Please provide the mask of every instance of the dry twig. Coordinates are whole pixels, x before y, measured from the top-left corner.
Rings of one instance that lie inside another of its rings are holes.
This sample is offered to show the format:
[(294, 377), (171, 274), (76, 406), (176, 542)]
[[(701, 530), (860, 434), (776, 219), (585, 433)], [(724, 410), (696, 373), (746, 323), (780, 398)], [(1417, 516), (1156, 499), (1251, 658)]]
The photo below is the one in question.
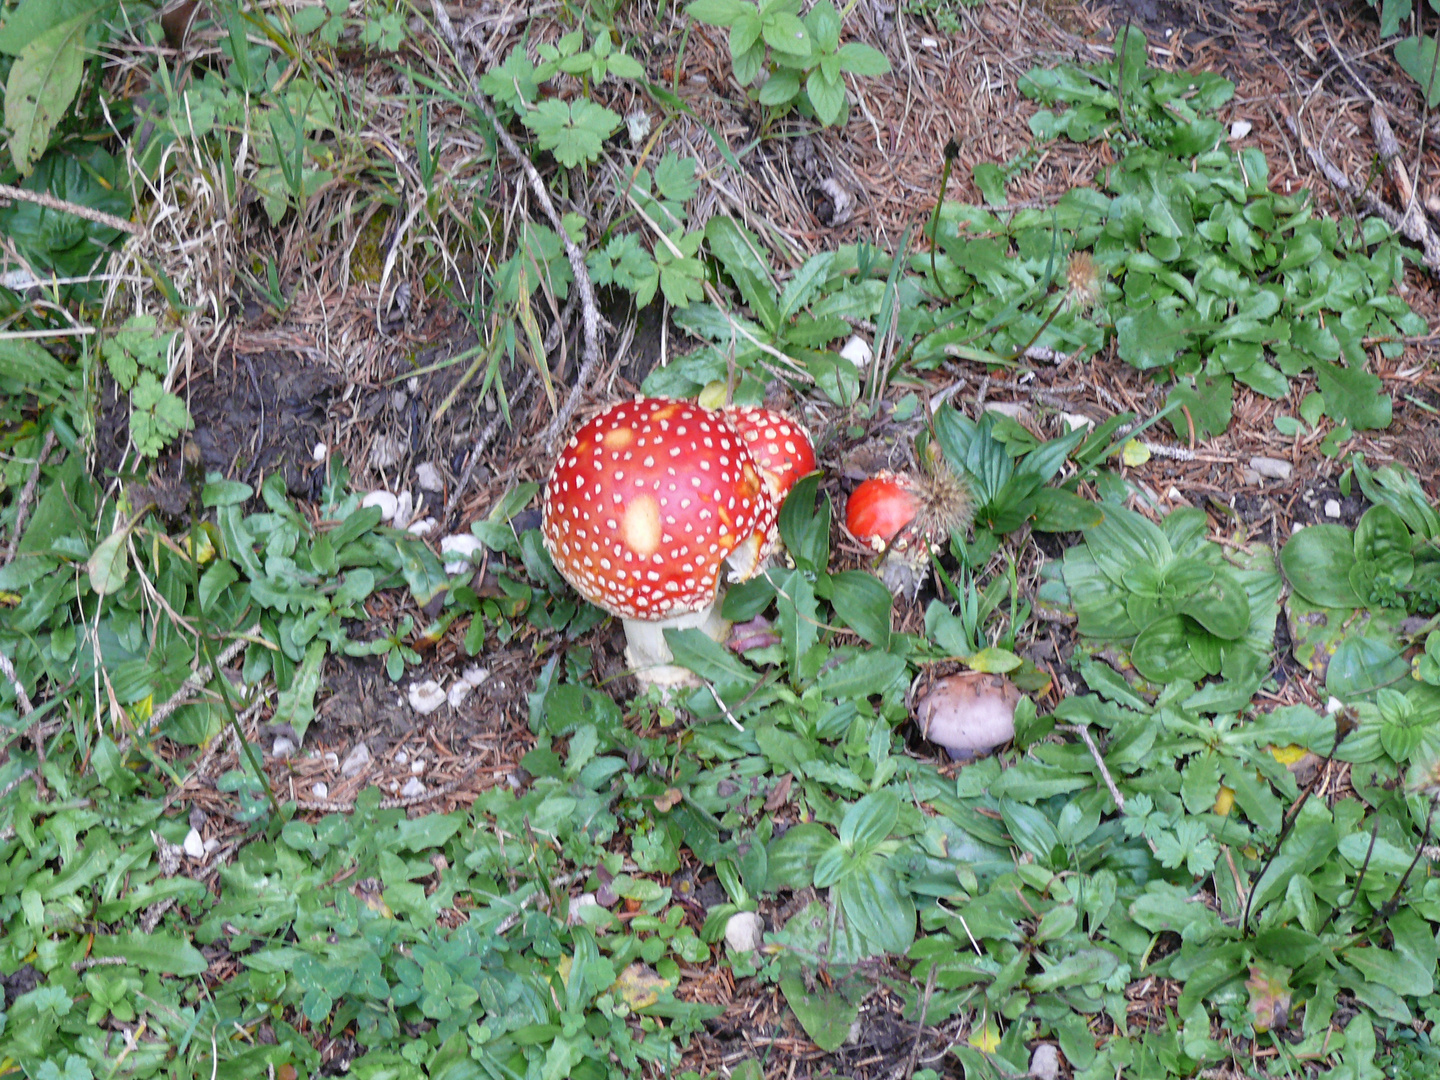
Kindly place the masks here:
[(0, 197), (33, 203), (48, 209), (66, 213), (140, 237), (147, 236), (143, 227), (131, 221), (58, 198), (48, 193), (36, 192), (6, 184), (0, 184)]

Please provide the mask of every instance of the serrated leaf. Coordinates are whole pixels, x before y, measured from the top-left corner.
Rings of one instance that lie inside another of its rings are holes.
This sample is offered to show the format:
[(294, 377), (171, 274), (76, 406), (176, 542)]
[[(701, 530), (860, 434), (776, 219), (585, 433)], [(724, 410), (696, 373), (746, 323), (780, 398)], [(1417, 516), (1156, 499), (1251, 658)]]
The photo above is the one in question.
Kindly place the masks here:
[(551, 151), (562, 165), (571, 168), (598, 158), (605, 140), (620, 126), (622, 119), (618, 114), (588, 99), (579, 99), (569, 103), (556, 99), (548, 99), (520, 116), (524, 125), (536, 134), (539, 148)]

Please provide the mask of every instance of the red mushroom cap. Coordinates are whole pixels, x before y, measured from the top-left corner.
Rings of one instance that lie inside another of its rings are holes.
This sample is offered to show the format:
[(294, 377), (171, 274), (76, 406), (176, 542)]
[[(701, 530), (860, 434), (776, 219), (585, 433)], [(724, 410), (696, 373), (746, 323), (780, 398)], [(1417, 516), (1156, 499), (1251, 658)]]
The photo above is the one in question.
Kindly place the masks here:
[(797, 481), (815, 469), (816, 460), (811, 438), (802, 426), (785, 414), (761, 407), (732, 405), (721, 410), (724, 416), (743, 439), (763, 478), (777, 508)]
[(846, 510), (846, 528), (856, 539), (877, 550), (882, 550), (914, 522), (922, 506), (917, 484), (907, 475), (881, 472), (859, 484), (850, 495)]
[(714, 601), (721, 564), (729, 557), (733, 569), (748, 577), (775, 534), (776, 508), (744, 443), (723, 418), (692, 403), (655, 398), (638, 398), (610, 407), (580, 428), (560, 455), (544, 491), (542, 536), (556, 569), (590, 602), (627, 619), (658, 620), (706, 608)]

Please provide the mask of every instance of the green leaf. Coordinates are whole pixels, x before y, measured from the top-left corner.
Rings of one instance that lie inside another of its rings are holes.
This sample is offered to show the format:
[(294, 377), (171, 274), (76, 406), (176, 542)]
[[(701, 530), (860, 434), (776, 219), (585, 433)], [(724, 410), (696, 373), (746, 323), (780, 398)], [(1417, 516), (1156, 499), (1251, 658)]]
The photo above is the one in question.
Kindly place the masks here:
[(1187, 434), (1187, 425), (1182, 409), (1188, 413), (1197, 437), (1208, 438), (1221, 434), (1230, 422), (1233, 405), (1233, 376), (1227, 374), (1218, 376), (1200, 376), (1193, 380), (1183, 381), (1173, 389), (1167, 399), (1167, 406), (1173, 404), (1178, 407), (1170, 414), (1170, 422), (1179, 436)]
[(11, 5), (11, 11), (0, 31), (0, 54), (18, 57), (29, 43), (55, 27), (78, 17), (88, 15), (111, 4), (114, 0), (23, 0), (17, 5)]
[(1350, 530), (1334, 524), (1319, 524), (1306, 527), (1291, 536), (1282, 549), (1279, 562), (1293, 590), (1312, 603), (1329, 608), (1354, 608), (1362, 606), (1363, 602), (1350, 583), (1350, 571), (1355, 564), (1354, 541)]
[(144, 970), (179, 976), (196, 976), (205, 972), (209, 965), (204, 956), (188, 942), (172, 934), (158, 931), (153, 933), (127, 932), (110, 935), (94, 935), (91, 955), (97, 958), (119, 958)]
[(718, 26), (730, 26), (743, 15), (756, 13), (754, 5), (740, 0), (695, 0), (686, 7), (686, 13), (691, 17), (701, 22)]
[(888, 588), (873, 575), (864, 571), (852, 570), (830, 576), (828, 599), (840, 620), (867, 640), (883, 649), (888, 648), (891, 640), (891, 622), (893, 598)]
[(807, 30), (803, 23), (796, 15), (786, 12), (772, 12), (765, 16), (762, 32), (763, 40), (777, 52), (792, 56), (804, 57), (810, 55), (812, 51), (811, 41)]
[(569, 103), (553, 98), (542, 102), (520, 116), (523, 124), (536, 133), (539, 148), (552, 151), (562, 165), (571, 168), (598, 158), (604, 142), (621, 124), (621, 116), (584, 97)]
[[(731, 217), (721, 215), (711, 218), (705, 227), (704, 236), (710, 251), (719, 261), (754, 314), (771, 334), (779, 333), (780, 321), (770, 267), (759, 240)], [(767, 83), (767, 87), (782, 73), (776, 72)]]
[(887, 788), (865, 796), (848, 809), (839, 826), (839, 841), (846, 850), (855, 854), (864, 854), (873, 849), (893, 831), (899, 819), (899, 800), (894, 791)]
[(835, 53), (838, 47), (841, 28), (841, 17), (831, 0), (819, 0), (807, 15), (805, 22), (818, 51), (824, 53)]
[(9, 133), (9, 149), (16, 168), (22, 177), (28, 176), (48, 144), (51, 134), (78, 91), (83, 72), (85, 33), (91, 16), (87, 12), (51, 28), (28, 42), (10, 68), (5, 94), (4, 121)]
[(1192, 334), (1198, 327), (1193, 317), (1169, 308), (1153, 306), (1136, 313), (1124, 315), (1116, 320), (1117, 349), (1121, 358), (1143, 370), (1170, 365), (1179, 351), (1188, 347)]
[(134, 521), (121, 524), (96, 546), (87, 561), (87, 572), (91, 587), (100, 596), (109, 595), (119, 590), (128, 578), (128, 541), (134, 526)]
[(288, 724), (295, 732), (298, 740), (302, 740), (309, 724), (314, 719), (314, 698), (320, 686), (323, 662), (327, 648), (325, 642), (317, 640), (310, 643), (288, 689), (280, 691), (271, 723)]
[(1418, 83), (1429, 107), (1433, 109), (1440, 104), (1440, 76), (1436, 69), (1437, 46), (1435, 37), (1427, 35), (1422, 37), (1410, 36), (1397, 43), (1395, 49), (1395, 58), (1400, 67)]
[(818, 983), (808, 991), (801, 976), (788, 976), (781, 979), (779, 984), (788, 1004), (807, 1034), (821, 1050), (831, 1054), (843, 1046), (858, 1015), (858, 1005), (850, 1002), (836, 990), (830, 990)]
[(868, 45), (857, 42), (851, 42), (842, 46), (838, 51), (841, 67), (844, 71), (861, 76), (877, 76), (887, 74), (891, 69), (890, 63), (884, 53)]
[(840, 880), (833, 888), (846, 921), (847, 929), (862, 938), (868, 956), (882, 953), (903, 954), (914, 941), (916, 932), (916, 908), (909, 892), (900, 888), (894, 874), (878, 856), (872, 855), (863, 861), (857, 870)]
[(34, 340), (23, 339), (0, 339), (0, 379), (13, 380), (20, 383), (26, 391), (37, 392), (46, 387), (67, 388), (75, 383), (75, 371), (51, 357), (49, 353)]
[(796, 570), (781, 578), (772, 577), (777, 599), (777, 623), (792, 679), (799, 679), (801, 671), (801, 659), (818, 640), (819, 615), (813, 586), (804, 571)]
[(1324, 396), (1327, 415), (1360, 430), (1377, 429), (1389, 426), (1392, 414), (1391, 400), (1383, 391), (1380, 378), (1357, 367), (1347, 367), (1319, 360), (1312, 363), (1320, 390)]
[(840, 78), (827, 78), (824, 72), (818, 67), (809, 73), (806, 80), (806, 92), (818, 120), (825, 126), (836, 124), (842, 117), (846, 104), (844, 85)]

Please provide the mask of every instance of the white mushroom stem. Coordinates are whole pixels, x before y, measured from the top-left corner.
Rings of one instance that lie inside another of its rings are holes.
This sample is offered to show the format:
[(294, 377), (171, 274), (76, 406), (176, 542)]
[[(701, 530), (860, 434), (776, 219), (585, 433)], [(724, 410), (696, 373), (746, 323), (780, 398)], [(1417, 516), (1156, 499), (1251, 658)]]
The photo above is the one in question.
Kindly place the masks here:
[(707, 608), (659, 620), (646, 621), (631, 619), (622, 619), (627, 641), (626, 662), (643, 688), (656, 686), (667, 689), (698, 685), (698, 679), (690, 670), (673, 663), (673, 656), (664, 637), (664, 630), (699, 628), (715, 641), (724, 641), (731, 624), (719, 614), (724, 591), (719, 591), (712, 605)]

